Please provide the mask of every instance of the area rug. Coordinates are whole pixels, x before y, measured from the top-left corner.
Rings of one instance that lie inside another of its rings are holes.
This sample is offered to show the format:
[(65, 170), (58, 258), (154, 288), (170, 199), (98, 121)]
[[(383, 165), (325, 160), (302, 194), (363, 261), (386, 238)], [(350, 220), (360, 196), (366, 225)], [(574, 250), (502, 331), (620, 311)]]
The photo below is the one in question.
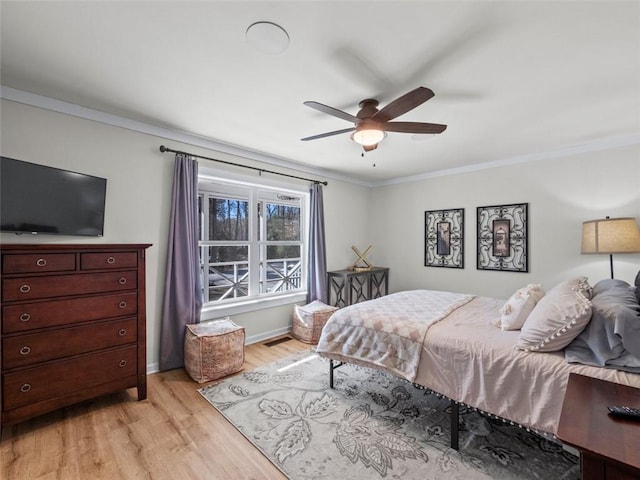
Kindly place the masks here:
[(460, 451), (449, 448), (449, 401), (386, 373), (361, 367), (346, 365), (336, 370), (335, 389), (330, 389), (328, 383), (328, 362), (310, 350), (296, 354), (253, 371), (245, 372), (198, 391), (278, 467), (289, 479), (351, 479), (447, 480), (452, 479), (517, 479), (572, 480), (580, 478), (578, 458), (567, 452), (559, 445), (498, 419), (486, 417), (470, 409), (460, 408)]

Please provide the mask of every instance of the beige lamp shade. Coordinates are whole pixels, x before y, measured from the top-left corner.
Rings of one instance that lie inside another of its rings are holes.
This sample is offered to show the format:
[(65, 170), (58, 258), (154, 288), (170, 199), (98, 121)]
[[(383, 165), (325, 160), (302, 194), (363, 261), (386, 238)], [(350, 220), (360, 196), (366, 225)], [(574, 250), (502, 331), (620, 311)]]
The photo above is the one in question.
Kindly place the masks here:
[(635, 218), (628, 217), (626, 218), (610, 218), (588, 221), (583, 223), (582, 236), (582, 244), (581, 253), (586, 254), (596, 253), (607, 254), (630, 253), (636, 253), (640, 252), (640, 231), (636, 222)]

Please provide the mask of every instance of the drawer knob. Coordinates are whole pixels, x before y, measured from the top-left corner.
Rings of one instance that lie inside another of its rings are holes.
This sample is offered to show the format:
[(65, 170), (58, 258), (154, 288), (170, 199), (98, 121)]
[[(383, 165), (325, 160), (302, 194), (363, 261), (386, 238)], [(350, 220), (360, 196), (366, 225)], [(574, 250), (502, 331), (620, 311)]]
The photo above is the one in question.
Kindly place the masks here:
[(31, 384), (26, 383), (22, 385), (20, 389), (21, 392), (26, 393), (30, 391), (32, 387), (31, 388)]
[(112, 264), (114, 264), (116, 260), (115, 257), (111, 256), (107, 258), (107, 263), (111, 265)]
[(123, 309), (127, 307), (127, 303), (125, 301), (121, 301), (119, 304), (119, 308)]
[(28, 346), (23, 346), (20, 350), (20, 354), (23, 355), (28, 355), (31, 351), (30, 347)]
[(127, 279), (123, 277), (122, 276), (119, 280), (119, 284), (124, 285), (127, 283)]
[(19, 290), (20, 290), (21, 293), (26, 293), (30, 292), (31, 289), (30, 285), (26, 284), (22, 284), (24, 285), (21, 285)]
[(40, 267), (42, 267), (46, 266), (47, 262), (45, 259), (41, 258), (40, 258), (36, 261), (36, 265)]
[(127, 363), (127, 361), (125, 360), (121, 360), (119, 363), (119, 367), (123, 368), (126, 367)]
[(127, 333), (126, 329), (123, 328), (119, 330), (118, 335), (121, 336), (125, 336)]
[(25, 322), (29, 321), (31, 318), (30, 314), (25, 312), (26, 313), (22, 313), (19, 318), (20, 321)]

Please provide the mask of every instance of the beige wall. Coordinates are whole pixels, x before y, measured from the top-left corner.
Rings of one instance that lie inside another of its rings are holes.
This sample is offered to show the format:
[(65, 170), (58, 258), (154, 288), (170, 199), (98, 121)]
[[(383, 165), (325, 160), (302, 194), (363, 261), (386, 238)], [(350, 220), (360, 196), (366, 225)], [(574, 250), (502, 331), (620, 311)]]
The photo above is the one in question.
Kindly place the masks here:
[[(547, 289), (570, 275), (587, 275), (592, 283), (609, 275), (608, 255), (580, 255), (582, 221), (610, 216), (633, 216), (640, 220), (640, 146), (633, 146), (462, 174), (435, 178), (413, 183), (378, 188), (373, 192), (371, 210), (384, 220), (373, 224), (372, 238), (385, 254), (381, 261), (391, 268), (391, 287), (393, 291), (412, 288), (427, 288), (459, 291), (506, 298), (518, 288), (529, 283), (542, 283)], [(476, 270), (476, 206), (529, 203), (529, 274)], [(429, 210), (465, 208), (465, 269), (424, 267), (424, 211)], [(631, 282), (640, 267), (640, 254), (614, 255), (615, 277)]]
[[(351, 244), (362, 250), (371, 244), (373, 249), (369, 258), (376, 265), (390, 267), (391, 290), (426, 288), (453, 290), (506, 298), (518, 287), (531, 282), (542, 283), (548, 287), (572, 274), (588, 275), (592, 281), (609, 276), (607, 256), (584, 256), (579, 254), (581, 221), (606, 216), (634, 216), (640, 219), (640, 145), (438, 178), (391, 186), (372, 188), (330, 179), (324, 190), (328, 266), (330, 270), (344, 268), (355, 260)], [(160, 144), (217, 158), (256, 164), (242, 159), (169, 140), (158, 135), (144, 134), (2, 99), (1, 132), (1, 155), (108, 178), (105, 235), (102, 239), (46, 236), (34, 237), (1, 233), (1, 243), (153, 243), (147, 255), (148, 361), (151, 371), (157, 366), (160, 324), (174, 156), (157, 151)], [(529, 273), (509, 273), (475, 270), (475, 208), (479, 206), (529, 202)], [(459, 270), (423, 266), (424, 232), (424, 210), (465, 208), (465, 269)], [(246, 327), (248, 339), (257, 339), (288, 329), (293, 307), (285, 306), (234, 316), (234, 321)], [(614, 255), (616, 277), (631, 281), (640, 266), (640, 255)]]
[[(105, 233), (103, 238), (56, 236), (19, 236), (7, 233), (0, 234), (1, 243), (153, 243), (147, 254), (147, 300), (148, 364), (153, 371), (158, 363), (158, 350), (173, 171), (173, 155), (160, 153), (158, 149), (161, 144), (215, 158), (251, 164), (257, 163), (165, 139), (159, 136), (144, 134), (2, 99), (1, 108), (1, 154), (6, 156), (107, 178)], [(329, 185), (324, 188), (325, 202), (328, 264), (330, 268), (342, 268), (352, 261), (351, 244), (362, 245), (369, 240), (366, 235), (369, 189), (359, 186), (329, 179)], [(283, 306), (252, 313), (245, 313), (232, 319), (245, 327), (248, 340), (259, 339), (285, 330), (290, 326), (292, 306)], [(264, 167), (287, 173), (284, 168)], [(203, 161), (222, 169), (219, 163)], [(243, 174), (247, 170), (230, 167)]]

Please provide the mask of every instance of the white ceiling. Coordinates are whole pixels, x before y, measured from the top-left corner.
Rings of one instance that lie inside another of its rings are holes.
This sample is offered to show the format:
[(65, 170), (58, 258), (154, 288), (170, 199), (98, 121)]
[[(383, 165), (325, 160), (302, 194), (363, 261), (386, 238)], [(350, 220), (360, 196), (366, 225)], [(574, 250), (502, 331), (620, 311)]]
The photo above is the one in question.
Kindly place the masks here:
[[(232, 145), (237, 145), (279, 160), (374, 184), (451, 169), (471, 169), (474, 165), (555, 156), (566, 149), (593, 149), (640, 142), (640, 2), (444, 1), (311, 1), (285, 2), (151, 1), (1, 2), (1, 85)], [(360, 100), (374, 97), (383, 105), (420, 85), (433, 89), (435, 97), (397, 120), (448, 124), (441, 136), (389, 133), (376, 151), (361, 156), (361, 149), (344, 134), (305, 143), (299, 138), (352, 126), (347, 122), (302, 105), (310, 99), (355, 114)], [(261, 54), (244, 38), (248, 26), (258, 21), (276, 22), (290, 34), (290, 47), (280, 55)]]

